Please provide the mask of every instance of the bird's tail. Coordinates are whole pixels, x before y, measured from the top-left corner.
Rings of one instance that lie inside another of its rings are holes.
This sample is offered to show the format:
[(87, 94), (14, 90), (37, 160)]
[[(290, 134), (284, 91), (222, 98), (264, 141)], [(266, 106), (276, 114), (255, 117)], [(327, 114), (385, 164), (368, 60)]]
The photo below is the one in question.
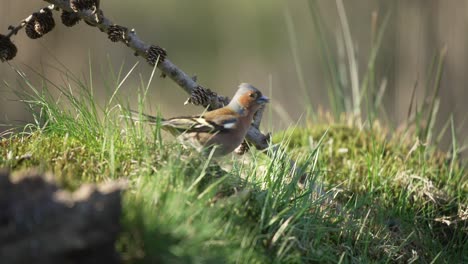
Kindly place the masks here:
[(136, 122), (142, 122), (154, 125), (165, 121), (165, 119), (161, 117), (155, 116), (150, 115), (142, 113), (138, 111), (132, 110), (128, 110), (128, 113), (125, 115), (121, 115), (121, 117), (132, 120)]

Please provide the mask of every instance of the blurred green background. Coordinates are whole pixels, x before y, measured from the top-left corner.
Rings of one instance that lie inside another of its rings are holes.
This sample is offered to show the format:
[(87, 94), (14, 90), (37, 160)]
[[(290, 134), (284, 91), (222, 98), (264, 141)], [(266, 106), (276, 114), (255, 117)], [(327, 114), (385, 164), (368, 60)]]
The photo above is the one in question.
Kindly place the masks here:
[[(272, 98), (270, 117), (266, 119), (266, 128), (276, 130), (297, 123), (308, 107), (316, 111), (320, 108), (327, 110), (331, 108), (328, 97), (329, 82), (314, 24), (313, 8), (322, 19), (322, 29), (335, 62), (342, 66), (343, 83), (351, 95), (351, 85), (347, 78), (348, 62), (343, 43), (342, 26), (335, 1), (327, 0), (308, 1), (252, 0), (223, 1), (215, 0), (193, 1), (155, 0), (109, 1), (101, 0), (101, 6), (105, 15), (116, 23), (135, 29), (142, 40), (162, 46), (168, 51), (169, 59), (189, 74), (196, 75), (201, 84), (223, 95), (231, 96), (240, 82), (251, 82)], [(382, 25), (385, 16), (390, 15), (375, 66), (375, 82), (378, 86), (385, 81), (387, 85), (383, 99), (386, 115), (394, 125), (406, 120), (413, 88), (417, 82), (416, 93), (417, 105), (422, 105), (431, 63), (443, 47), (448, 48), (440, 87), (440, 109), (436, 126), (441, 127), (453, 113), (459, 139), (464, 140), (468, 126), (463, 124), (468, 112), (468, 90), (466, 86), (468, 79), (468, 1), (443, 0), (381, 1), (371, 0), (352, 0), (344, 3), (358, 64), (360, 81), (366, 71), (372, 44), (376, 37), (376, 25)], [(137, 90), (141, 78), (148, 81), (152, 69), (140, 58), (134, 57), (132, 51), (120, 43), (116, 44), (109, 41), (106, 35), (82, 22), (73, 28), (67, 28), (60, 23), (59, 13), (55, 11), (56, 28), (40, 40), (30, 40), (21, 32), (12, 40), (18, 47), (18, 55), (10, 64), (22, 70), (40, 86), (40, 80), (33, 70), (41, 72), (53, 82), (63, 84), (63, 77), (55, 68), (61, 68), (57, 60), (77, 75), (89, 80), (89, 62), (91, 57), (94, 91), (103, 102), (112, 94), (104, 85), (109, 78), (108, 60), (118, 69), (123, 62), (127, 71), (137, 62), (141, 62), (121, 90), (118, 96), (128, 101), (132, 107), (137, 105)], [(159, 108), (164, 116), (198, 113), (203, 109), (182, 105), (188, 96), (169, 79), (156, 78), (149, 92), (152, 108), (147, 110), (153, 113)], [(40, 1), (22, 1), (2, 0), (0, 11), (0, 29), (5, 34), (9, 25), (15, 24), (47, 3)], [(0, 123), (8, 124), (29, 121), (31, 116), (10, 90), (3, 85), (0, 90)], [(6, 62), (0, 65), (0, 79), (13, 87), (19, 87), (19, 78)]]

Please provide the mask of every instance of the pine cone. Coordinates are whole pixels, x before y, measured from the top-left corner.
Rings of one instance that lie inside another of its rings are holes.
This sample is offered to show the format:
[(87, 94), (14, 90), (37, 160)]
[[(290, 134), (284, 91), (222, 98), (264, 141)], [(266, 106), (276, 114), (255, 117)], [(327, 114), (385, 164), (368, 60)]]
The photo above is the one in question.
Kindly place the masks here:
[(162, 48), (156, 45), (151, 45), (149, 49), (146, 51), (147, 55), (147, 61), (150, 65), (154, 66), (158, 60), (159, 57), (159, 61), (164, 61), (164, 60), (167, 55), (166, 51)]
[(245, 140), (235, 149), (235, 153), (239, 155), (243, 155), (244, 154), (250, 150), (250, 144)]
[(93, 10), (97, 9), (99, 5), (97, 0), (70, 0), (70, 7), (76, 12), (82, 11), (85, 10)]
[(210, 103), (212, 98), (216, 96), (217, 96), (217, 94), (209, 89), (201, 86), (198, 86), (194, 89), (193, 89), (190, 97), (187, 102), (196, 105), (208, 106)]
[(26, 34), (32, 39), (36, 39), (41, 37), (51, 31), (55, 26), (55, 22), (53, 18), (52, 12), (49, 8), (44, 8), (39, 12), (33, 13), (32, 17), (27, 23), (25, 29)]
[(64, 10), (63, 12), (62, 10), (61, 19), (63, 24), (68, 27), (71, 27), (77, 24), (78, 24), (81, 19), (76, 13), (72, 12), (68, 12)]
[(128, 30), (127, 28), (122, 26), (116, 25), (111, 25), (108, 29), (108, 37), (112, 42), (116, 42), (125, 40)]
[(0, 59), (2, 62), (7, 61), (12, 59), (16, 56), (17, 52), (17, 47), (11, 42), (10, 38), (0, 34)]

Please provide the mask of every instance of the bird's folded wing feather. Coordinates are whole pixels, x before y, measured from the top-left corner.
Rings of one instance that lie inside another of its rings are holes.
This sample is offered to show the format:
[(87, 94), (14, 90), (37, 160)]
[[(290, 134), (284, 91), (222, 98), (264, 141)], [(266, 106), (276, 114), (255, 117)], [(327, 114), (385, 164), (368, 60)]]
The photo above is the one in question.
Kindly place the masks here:
[(160, 117), (154, 116), (138, 112), (139, 111), (129, 110), (129, 116), (127, 115), (123, 115), (123, 117), (128, 118), (134, 121), (140, 122), (144, 122), (152, 124), (156, 124), (159, 122), (161, 122), (165, 120)]
[(207, 118), (203, 116), (179, 117), (169, 119), (165, 120), (161, 123), (163, 127), (170, 127), (179, 131), (180, 132), (207, 132), (214, 133), (223, 131), (228, 130), (234, 128), (237, 121), (237, 117), (230, 115), (223, 115), (221, 116), (217, 116), (214, 118)]
[(152, 124), (157, 124), (159, 121), (163, 129), (164, 128), (172, 132), (208, 132), (215, 133), (228, 130), (235, 128), (238, 121), (238, 117), (231, 114), (224, 114), (220, 113), (212, 114), (209, 112), (205, 114), (207, 115), (195, 116), (178, 117), (167, 119), (163, 119), (159, 117), (149, 115), (135, 111), (130, 110), (131, 115), (129, 118), (135, 121), (146, 122)]

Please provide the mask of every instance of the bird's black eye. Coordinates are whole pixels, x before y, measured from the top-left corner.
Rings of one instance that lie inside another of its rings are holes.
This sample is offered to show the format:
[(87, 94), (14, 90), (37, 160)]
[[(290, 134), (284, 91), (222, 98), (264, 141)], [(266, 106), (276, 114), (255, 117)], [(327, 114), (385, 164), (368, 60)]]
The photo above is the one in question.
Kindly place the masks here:
[(258, 94), (256, 93), (251, 93), (250, 96), (251, 98), (256, 99), (258, 96)]

